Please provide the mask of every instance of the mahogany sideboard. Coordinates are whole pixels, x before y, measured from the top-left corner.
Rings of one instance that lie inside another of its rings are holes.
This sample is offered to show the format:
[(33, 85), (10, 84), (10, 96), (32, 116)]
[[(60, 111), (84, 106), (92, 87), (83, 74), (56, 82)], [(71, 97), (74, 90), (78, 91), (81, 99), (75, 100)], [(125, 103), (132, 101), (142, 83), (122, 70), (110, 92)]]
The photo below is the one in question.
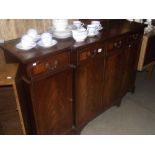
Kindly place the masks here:
[(122, 98), (128, 91), (134, 92), (135, 86), (136, 71), (139, 53), (141, 45), (144, 28), (144, 25), (139, 23), (129, 22), (125, 20), (112, 20), (104, 27), (104, 21), (102, 24), (104, 28), (98, 35), (99, 36), (87, 38), (84, 42), (76, 43), (72, 38), (64, 39), (57, 39), (59, 43), (50, 48), (45, 49), (38, 46), (28, 51), (21, 51), (14, 46), (19, 42), (19, 39), (9, 41), (4, 44), (5, 55), (7, 62), (18, 62), (20, 65), (20, 78), (18, 87), (23, 115), (26, 128), (27, 134), (79, 134), (80, 132), (87, 123), (110, 107), (115, 105), (119, 106)]

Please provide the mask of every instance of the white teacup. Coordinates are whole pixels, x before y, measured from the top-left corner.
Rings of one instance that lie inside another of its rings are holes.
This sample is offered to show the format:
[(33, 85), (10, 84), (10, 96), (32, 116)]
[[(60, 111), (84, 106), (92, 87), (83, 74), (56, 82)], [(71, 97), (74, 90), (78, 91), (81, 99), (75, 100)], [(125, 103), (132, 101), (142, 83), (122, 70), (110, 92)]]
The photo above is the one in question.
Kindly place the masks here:
[(82, 27), (82, 26), (85, 24), (80, 21), (78, 19), (77, 21), (73, 21), (73, 25), (78, 29)]
[(87, 25), (88, 36), (93, 36), (97, 34), (98, 30), (96, 26), (97, 25), (89, 24), (91, 25)]
[(37, 30), (32, 28), (28, 30), (27, 33), (27, 34), (33, 38), (33, 39), (37, 39), (36, 38), (38, 34)]
[(53, 27), (54, 27), (56, 31), (65, 31), (68, 25), (68, 20), (66, 19), (53, 19), (52, 21)]
[(100, 21), (91, 21), (91, 25), (95, 25), (97, 29), (98, 30), (102, 29), (102, 27), (100, 23)]
[(26, 34), (27, 35), (23, 35), (23, 37), (21, 39), (21, 44), (23, 48), (25, 48), (30, 47), (34, 45), (34, 41), (32, 37)]
[(41, 37), (42, 44), (45, 46), (49, 46), (52, 42), (52, 35), (50, 33), (46, 32), (42, 34)]

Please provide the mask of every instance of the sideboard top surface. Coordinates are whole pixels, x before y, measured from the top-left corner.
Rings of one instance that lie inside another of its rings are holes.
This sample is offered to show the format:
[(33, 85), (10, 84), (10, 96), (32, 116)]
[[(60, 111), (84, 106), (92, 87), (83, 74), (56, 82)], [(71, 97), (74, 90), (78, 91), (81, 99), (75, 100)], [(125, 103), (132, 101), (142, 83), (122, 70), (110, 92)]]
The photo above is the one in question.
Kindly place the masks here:
[(76, 43), (73, 38), (63, 39), (55, 39), (59, 41), (58, 42), (56, 45), (50, 48), (44, 48), (37, 46), (34, 48), (28, 51), (23, 51), (16, 48), (16, 44), (20, 41), (20, 38), (6, 42), (3, 48), (8, 52), (12, 54), (19, 62), (23, 63), (27, 63), (32, 62), (44, 57), (48, 57), (48, 55), (55, 54), (56, 54), (65, 50), (69, 50), (79, 48), (81, 48), (90, 44), (102, 41), (105, 41), (112, 38), (139, 30), (143, 31), (143, 30), (145, 26), (146, 25), (133, 22), (129, 22), (125, 20), (118, 22), (120, 20), (110, 20), (113, 22), (109, 22), (108, 26), (105, 26), (105, 28), (103, 23), (103, 29), (98, 36), (94, 37), (88, 37), (85, 41), (80, 43)]

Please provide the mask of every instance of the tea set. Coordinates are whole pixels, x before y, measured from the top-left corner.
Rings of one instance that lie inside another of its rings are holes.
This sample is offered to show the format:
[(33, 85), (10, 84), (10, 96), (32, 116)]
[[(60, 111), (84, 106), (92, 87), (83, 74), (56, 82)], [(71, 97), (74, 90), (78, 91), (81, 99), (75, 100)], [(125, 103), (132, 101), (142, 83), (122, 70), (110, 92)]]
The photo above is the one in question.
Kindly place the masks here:
[(57, 45), (57, 41), (53, 39), (52, 40), (52, 36), (49, 32), (45, 32), (40, 35), (38, 33), (36, 29), (31, 28), (31, 29), (28, 30), (26, 34), (23, 35), (20, 41), (16, 46), (16, 48), (24, 50), (29, 50), (37, 46), (37, 45), (42, 47), (47, 48), (54, 46), (56, 43)]
[(91, 21), (91, 24), (87, 25), (85, 29), (84, 27), (84, 24), (80, 21), (73, 21), (73, 25), (75, 29), (72, 30), (72, 35), (75, 41), (78, 42), (82, 42), (88, 37), (93, 37), (97, 35), (98, 35), (99, 31), (103, 28), (102, 27), (100, 23), (100, 21)]
[(74, 20), (72, 24), (70, 25), (68, 24), (68, 20), (66, 19), (53, 19), (52, 22), (52, 28), (51, 26), (50, 30), (53, 35), (53, 37), (60, 39), (64, 39), (72, 36), (73, 38), (76, 42), (80, 42), (84, 41), (87, 37), (92, 37), (96, 36), (103, 27), (101, 26), (100, 21), (91, 21), (91, 24), (87, 25), (87, 26), (79, 20)]
[(28, 29), (28, 31), (22, 37), (20, 41), (16, 46), (16, 48), (24, 50), (29, 50), (37, 46), (37, 45), (41, 47), (48, 48), (53, 46), (57, 44), (57, 40), (53, 39), (53, 37), (55, 38), (62, 39), (67, 38), (72, 36), (75, 41), (78, 42), (82, 42), (88, 37), (93, 37), (97, 35), (102, 28), (100, 21), (91, 21), (91, 24), (90, 24), (86, 26), (81, 21), (77, 20), (73, 21), (73, 24), (71, 25), (68, 24), (68, 20), (66, 19), (53, 19), (52, 22), (52, 27), (51, 32), (45, 32), (41, 34), (38, 34), (37, 30), (33, 28)]

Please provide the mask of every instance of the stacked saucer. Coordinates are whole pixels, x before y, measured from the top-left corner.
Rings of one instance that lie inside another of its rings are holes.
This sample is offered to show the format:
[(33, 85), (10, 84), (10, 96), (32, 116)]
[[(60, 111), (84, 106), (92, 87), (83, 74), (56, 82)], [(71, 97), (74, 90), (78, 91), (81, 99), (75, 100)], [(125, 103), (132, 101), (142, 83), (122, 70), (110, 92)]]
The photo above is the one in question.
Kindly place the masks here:
[(54, 46), (56, 43), (57, 45), (57, 41), (52, 38), (52, 34), (51, 34), (47, 32), (45, 32), (40, 35), (38, 33), (36, 30), (37, 29), (29, 29), (25, 35), (23, 35), (19, 43), (17, 45), (16, 43), (16, 48), (23, 50), (29, 50), (33, 48), (37, 45), (42, 47), (47, 48)]
[(65, 39), (66, 38), (71, 37), (71, 33), (72, 35), (71, 30), (69, 27), (68, 22), (68, 20), (66, 19), (53, 19), (52, 22), (52, 28), (51, 26), (50, 30), (53, 35), (53, 37), (61, 39)]
[(54, 30), (53, 31), (53, 36), (60, 39), (64, 39), (70, 37), (71, 37), (71, 30), (70, 29), (66, 29), (62, 31)]

